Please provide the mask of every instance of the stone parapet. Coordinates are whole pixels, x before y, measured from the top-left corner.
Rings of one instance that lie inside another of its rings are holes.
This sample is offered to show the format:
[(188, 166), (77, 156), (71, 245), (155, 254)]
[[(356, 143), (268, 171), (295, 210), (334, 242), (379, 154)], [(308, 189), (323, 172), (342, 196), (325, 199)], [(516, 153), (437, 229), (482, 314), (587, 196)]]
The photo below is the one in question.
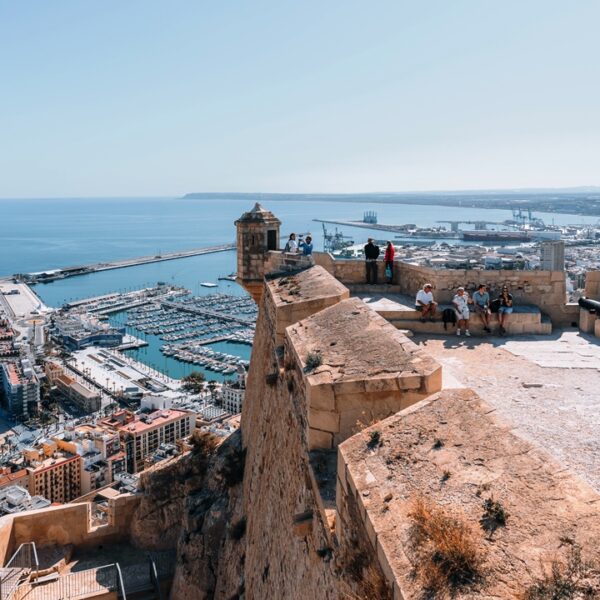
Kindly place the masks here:
[(316, 266), (299, 272), (268, 280), (265, 285), (269, 297), (267, 303), (271, 315), (270, 319), (274, 325), (275, 345), (279, 346), (283, 343), (286, 327), (339, 302), (350, 297), (348, 289), (321, 267)]
[(289, 327), (286, 332), (285, 353), (286, 368), (300, 370), (302, 376), (308, 412), (309, 448), (332, 448), (369, 424), (396, 412), (441, 389), (441, 366), (385, 320), (357, 299), (349, 299), (341, 302)]
[[(448, 390), (368, 428), (339, 446), (337, 502), (338, 516), (336, 531), (342, 548), (362, 542), (370, 546), (394, 590), (394, 598), (406, 600), (421, 597), (422, 591), (414, 574), (418, 559), (411, 541), (412, 515), (415, 499), (423, 498), (464, 522), (475, 532), (479, 531), (477, 551), (483, 560), (483, 579), (459, 597), (513, 598), (524, 592), (544, 566), (569, 549), (565, 544), (580, 547), (585, 558), (598, 561), (600, 552), (596, 541), (600, 532), (600, 497), (588, 486), (493, 416), (493, 409), (470, 390)], [(484, 501), (491, 498), (499, 504), (508, 516), (505, 525), (499, 525), (489, 537), (483, 530)], [(375, 431), (379, 444), (371, 444)]]

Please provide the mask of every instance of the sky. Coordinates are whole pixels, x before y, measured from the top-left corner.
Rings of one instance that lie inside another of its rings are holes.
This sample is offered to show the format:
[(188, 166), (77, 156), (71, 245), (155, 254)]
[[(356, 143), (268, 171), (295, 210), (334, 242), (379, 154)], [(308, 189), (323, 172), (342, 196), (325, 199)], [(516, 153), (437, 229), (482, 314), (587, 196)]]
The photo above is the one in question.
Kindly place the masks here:
[(580, 186), (600, 185), (600, 35), (600, 2), (552, 0), (430, 0), (426, 1), (282, 0), (224, 1), (82, 0), (0, 0), (0, 197), (174, 196), (196, 191), (281, 192), (356, 192)]

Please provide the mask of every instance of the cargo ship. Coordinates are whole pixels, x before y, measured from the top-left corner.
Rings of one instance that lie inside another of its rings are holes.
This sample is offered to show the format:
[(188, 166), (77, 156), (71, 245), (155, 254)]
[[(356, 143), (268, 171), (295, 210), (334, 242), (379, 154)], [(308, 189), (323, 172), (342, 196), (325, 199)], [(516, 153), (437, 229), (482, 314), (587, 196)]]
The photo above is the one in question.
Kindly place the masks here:
[(527, 231), (504, 231), (482, 230), (473, 230), (471, 231), (462, 231), (461, 236), (464, 241), (491, 242), (507, 242), (509, 243), (530, 241)]

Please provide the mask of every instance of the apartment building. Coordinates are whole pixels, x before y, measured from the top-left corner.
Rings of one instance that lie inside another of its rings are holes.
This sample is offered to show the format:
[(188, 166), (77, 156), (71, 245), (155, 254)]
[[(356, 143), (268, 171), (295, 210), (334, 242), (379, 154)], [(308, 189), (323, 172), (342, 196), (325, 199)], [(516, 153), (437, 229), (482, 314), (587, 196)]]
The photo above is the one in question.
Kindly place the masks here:
[(14, 361), (0, 363), (0, 378), (4, 394), (7, 411), (15, 416), (22, 416), (26, 417), (36, 411), (40, 400), (40, 389), (39, 382), (28, 358)]
[(188, 411), (171, 409), (169, 410), (159, 410), (149, 414), (137, 416), (132, 420), (118, 427), (118, 430), (125, 447), (127, 471), (131, 473), (136, 473), (144, 468), (145, 459), (152, 454), (163, 444), (175, 444), (176, 441), (191, 435), (195, 427), (196, 414)]
[(81, 496), (81, 456), (59, 449), (57, 442), (53, 440), (43, 439), (36, 447), (23, 449), (22, 453), (24, 464), (28, 474), (28, 487), (30, 495), (42, 496), (53, 502), (65, 503)]

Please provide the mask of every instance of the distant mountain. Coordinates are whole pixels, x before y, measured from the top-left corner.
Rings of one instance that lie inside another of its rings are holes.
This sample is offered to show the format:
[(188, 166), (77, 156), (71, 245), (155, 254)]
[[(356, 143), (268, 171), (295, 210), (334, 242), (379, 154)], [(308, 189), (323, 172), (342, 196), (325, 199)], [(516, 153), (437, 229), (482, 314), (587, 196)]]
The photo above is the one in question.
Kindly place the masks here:
[(303, 201), (352, 202), (391, 204), (407, 204), (470, 207), (496, 209), (528, 209), (539, 212), (549, 212), (600, 216), (600, 186), (583, 186), (570, 188), (551, 188), (496, 190), (443, 191), (419, 192), (383, 192), (344, 194), (315, 193), (311, 194), (283, 193), (202, 192), (186, 194), (183, 198), (190, 200), (233, 200), (238, 199), (263, 202), (286, 201), (286, 200)]

